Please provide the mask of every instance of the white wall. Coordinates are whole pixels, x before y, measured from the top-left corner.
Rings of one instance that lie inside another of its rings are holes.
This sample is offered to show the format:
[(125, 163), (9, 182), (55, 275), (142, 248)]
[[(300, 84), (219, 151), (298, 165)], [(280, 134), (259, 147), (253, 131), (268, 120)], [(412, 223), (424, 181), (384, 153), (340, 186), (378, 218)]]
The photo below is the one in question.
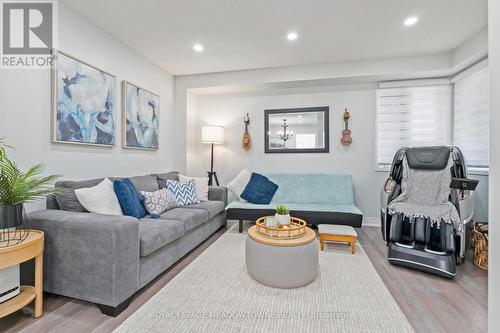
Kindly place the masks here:
[[(113, 175), (128, 176), (176, 169), (172, 146), (174, 141), (173, 92), (173, 77), (103, 31), (99, 29), (61, 3), (59, 3), (59, 49), (108, 72), (115, 75), (117, 79), (116, 131), (115, 148), (107, 148), (51, 143), (50, 138), (51, 111), (50, 104), (50, 75), (48, 70), (0, 70), (0, 137), (4, 137), (8, 143), (16, 148), (8, 154), (24, 168), (40, 161), (47, 164), (47, 173), (63, 174), (65, 179), (80, 179)], [(159, 150), (155, 152), (148, 151), (126, 150), (121, 148), (121, 81), (126, 79), (160, 95), (160, 135)], [(38, 202), (37, 208), (44, 205)]]
[(176, 132), (175, 157), (181, 171), (185, 171), (188, 156), (186, 150), (193, 135), (190, 131), (191, 121), (188, 117), (189, 108), (193, 106), (193, 94), (220, 94), (240, 92), (267, 92), (271, 90), (287, 89), (291, 90), (296, 89), (301, 91), (308, 87), (312, 90), (323, 90), (328, 86), (335, 85), (418, 78), (442, 77), (452, 75), (466, 68), (487, 55), (486, 32), (481, 30), (477, 35), (466, 41), (455, 50), (449, 53), (390, 59), (339, 62), (335, 63), (302, 65), (205, 74), (181, 76), (175, 77), (174, 93)]
[[(204, 176), (209, 168), (210, 158), (210, 147), (200, 143), (201, 127), (209, 124), (225, 126), (226, 145), (215, 147), (215, 168), (222, 183), (226, 184), (244, 168), (262, 172), (303, 172), (346, 173), (352, 174), (356, 204), (362, 210), (367, 221), (376, 223), (379, 218), (379, 193), (382, 185), (388, 176), (387, 172), (374, 171), (375, 159), (375, 84), (365, 84), (332, 86), (319, 93), (306, 92), (288, 93), (282, 92), (266, 93), (262, 92), (212, 95), (195, 95), (190, 92), (188, 104), (187, 174)], [(307, 107), (312, 106), (330, 106), (330, 154), (264, 154), (264, 109)], [(488, 221), (488, 176), (470, 175), (480, 180), (476, 195), (477, 202), (475, 219), (479, 221)], [(342, 115), (346, 106), (351, 113), (350, 126), (353, 137), (353, 144), (347, 148), (340, 144), (341, 132), (344, 126)], [(252, 139), (252, 149), (247, 152), (240, 147), (244, 128), (243, 117), (247, 112), (252, 121), (249, 128)]]
[[(331, 92), (279, 95), (253, 95), (247, 96), (219, 95), (197, 96), (196, 110), (188, 112), (189, 124), (189, 132), (198, 139), (188, 142), (187, 172), (191, 175), (204, 175), (209, 167), (209, 146), (200, 143), (200, 127), (211, 123), (225, 126), (226, 144), (222, 146), (216, 146), (215, 167), (221, 181), (225, 184), (245, 167), (258, 172), (298, 172), (349, 173), (353, 175), (356, 203), (367, 217), (377, 218), (379, 210), (379, 190), (388, 174), (374, 171), (375, 103), (374, 85), (366, 84), (346, 89), (339, 87), (332, 87)], [(264, 154), (264, 109), (306, 107), (312, 106), (330, 106), (330, 154)], [(351, 113), (350, 126), (353, 134), (353, 143), (348, 149), (339, 144), (343, 127), (342, 113), (347, 106)], [(243, 117), (248, 112), (250, 116), (251, 122), (249, 129), (252, 139), (252, 148), (248, 152), (241, 149), (241, 140), (244, 130)]]
[(178, 170), (185, 171), (187, 159), (186, 150), (192, 135), (190, 129), (189, 109), (193, 106), (193, 95), (198, 94), (205, 94), (245, 92), (253, 91), (266, 93), (271, 90), (288, 89), (297, 89), (301, 91), (308, 87), (312, 90), (325, 90), (325, 86), (344, 84), (351, 84), (389, 80), (428, 77), (440, 77), (457, 73), (451, 62), (451, 54), (438, 54), (438, 55), (392, 59), (385, 59), (370, 61), (353, 61), (324, 64), (319, 64), (248, 70), (196, 75), (181, 76), (175, 77), (174, 93), (176, 132), (176, 138), (175, 153), (176, 161), (181, 163)]
[(489, 230), (489, 283), (488, 288), (489, 292), (488, 296), (489, 304), (489, 332), (500, 332), (500, 320), (499, 316), (500, 312), (500, 226), (496, 220), (500, 218), (500, 133), (498, 129), (500, 126), (500, 96), (498, 92), (500, 91), (500, 2), (497, 0), (489, 0), (489, 58), (490, 80), (490, 179), (489, 200), (490, 204), (489, 221), (492, 221)]

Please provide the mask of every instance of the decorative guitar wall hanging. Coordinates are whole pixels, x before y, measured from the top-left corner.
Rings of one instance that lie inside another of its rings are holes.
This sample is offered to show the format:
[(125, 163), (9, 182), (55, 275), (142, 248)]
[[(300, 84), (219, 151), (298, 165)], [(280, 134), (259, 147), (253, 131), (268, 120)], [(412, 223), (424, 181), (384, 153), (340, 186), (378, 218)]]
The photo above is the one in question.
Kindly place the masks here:
[(352, 144), (351, 130), (349, 129), (348, 122), (350, 117), (350, 113), (348, 111), (346, 107), (343, 115), (343, 119), (345, 123), (345, 127), (343, 131), (342, 132), (341, 144), (345, 146), (348, 146)]
[(250, 124), (250, 120), (248, 112), (244, 118), (245, 130), (245, 132), (242, 139), (242, 148), (247, 151), (251, 148), (251, 138), (249, 133), (248, 132), (248, 125)]

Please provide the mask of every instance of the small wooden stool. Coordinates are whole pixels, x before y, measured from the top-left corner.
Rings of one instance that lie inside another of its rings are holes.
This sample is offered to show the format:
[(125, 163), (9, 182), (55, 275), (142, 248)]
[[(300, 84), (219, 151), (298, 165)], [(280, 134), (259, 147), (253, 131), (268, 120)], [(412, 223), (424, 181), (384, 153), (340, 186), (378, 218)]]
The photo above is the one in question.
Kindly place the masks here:
[(323, 252), (324, 246), (324, 241), (342, 242), (350, 243), (352, 255), (355, 254), (357, 234), (353, 227), (350, 226), (338, 225), (321, 224), (317, 226), (320, 236), (320, 247)]

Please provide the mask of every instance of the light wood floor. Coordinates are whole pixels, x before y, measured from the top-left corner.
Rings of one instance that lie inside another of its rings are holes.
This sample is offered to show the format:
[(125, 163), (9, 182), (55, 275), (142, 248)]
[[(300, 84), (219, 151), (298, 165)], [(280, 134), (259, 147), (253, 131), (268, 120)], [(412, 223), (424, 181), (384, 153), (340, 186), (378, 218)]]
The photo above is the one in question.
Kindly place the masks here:
[[(469, 260), (458, 268), (458, 274), (454, 280), (449, 280), (405, 268), (390, 265), (386, 258), (386, 247), (381, 237), (379, 228), (365, 227), (358, 231), (359, 241), (376, 269), (404, 313), (417, 332), (487, 332), (487, 272), (475, 267)], [(209, 246), (219, 238), (227, 229), (223, 228), (142, 290), (125, 311), (115, 318), (102, 315), (98, 309), (91, 303), (53, 295), (44, 295), (44, 315), (37, 320), (31, 316), (33, 308), (27, 308), (0, 320), (0, 332), (31, 332), (35, 333), (48, 332), (80, 333), (95, 332), (110, 332), (134, 312)]]

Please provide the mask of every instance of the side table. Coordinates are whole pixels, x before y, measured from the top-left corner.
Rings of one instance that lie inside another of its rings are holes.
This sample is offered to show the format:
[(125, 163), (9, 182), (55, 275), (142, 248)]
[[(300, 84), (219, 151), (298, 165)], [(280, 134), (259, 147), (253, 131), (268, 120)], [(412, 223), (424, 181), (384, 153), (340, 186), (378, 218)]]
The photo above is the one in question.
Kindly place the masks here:
[(266, 236), (256, 231), (256, 226), (252, 226), (248, 231), (245, 248), (245, 258), (247, 270), (250, 276), (257, 281), (267, 286), (277, 288), (296, 288), (304, 286), (312, 282), (317, 275), (319, 264), (319, 248), (315, 232), (309, 228), (305, 227), (305, 231), (299, 238), (287, 239), (277, 239)]
[(43, 261), (44, 239), (44, 232), (37, 230), (30, 230), (28, 237), (22, 242), (12, 246), (4, 247), (0, 247), (0, 269), (23, 263), (34, 258), (35, 260), (35, 286), (22, 285), (20, 288), (20, 294), (0, 304), (0, 319), (26, 306), (34, 300), (35, 302), (35, 308), (34, 317), (40, 317), (43, 312)]

